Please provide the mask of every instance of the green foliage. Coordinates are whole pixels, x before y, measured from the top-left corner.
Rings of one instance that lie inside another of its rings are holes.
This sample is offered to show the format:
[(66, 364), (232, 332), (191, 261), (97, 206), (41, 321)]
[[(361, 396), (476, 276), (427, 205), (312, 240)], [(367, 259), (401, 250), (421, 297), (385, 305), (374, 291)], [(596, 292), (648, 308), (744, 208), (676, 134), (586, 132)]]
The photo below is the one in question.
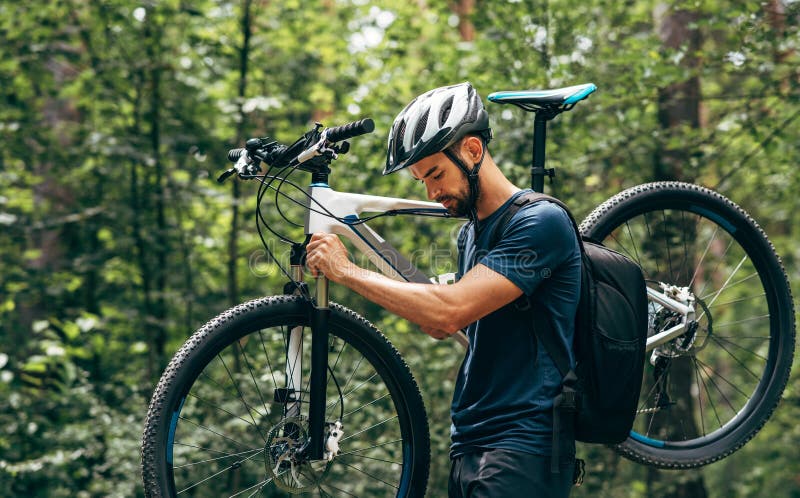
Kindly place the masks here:
[[(317, 120), (331, 125), (370, 115), (376, 122), (376, 133), (353, 141), (352, 152), (334, 164), (333, 188), (422, 198), (425, 192), (406, 175), (381, 176), (386, 134), (395, 115), (415, 95), (436, 86), (470, 79), (484, 97), (493, 91), (569, 85), (593, 81), (600, 90), (548, 128), (548, 162), (559, 171), (551, 190), (569, 202), (578, 217), (620, 189), (654, 178), (663, 151), (685, 150), (681, 176), (718, 189), (755, 215), (781, 253), (795, 289), (800, 278), (796, 232), (800, 219), (797, 133), (800, 116), (798, 2), (724, 4), (719, 2), (613, 2), (604, 0), (547, 2), (478, 0), (470, 15), (458, 17), (457, 2), (404, 2), (349, 0), (253, 2), (246, 82), (240, 76), (244, 1), (64, 2), (0, 3), (0, 302), (0, 400), (0, 496), (131, 496), (141, 493), (138, 475), (138, 442), (147, 398), (166, 361), (192, 330), (229, 305), (227, 254), (231, 220), (231, 189), (211, 181), (225, 166), (225, 151), (244, 137), (269, 135), (287, 143)], [(797, 496), (799, 383), (792, 377), (785, 401), (758, 437), (738, 453), (701, 471), (709, 496)], [(454, 344), (431, 341), (413, 326), (338, 288), (333, 297), (363, 313), (387, 333), (409, 362), (423, 389), (432, 429), (431, 496), (442, 496), (446, 482), (450, 395), (462, 352)], [(393, 218), (375, 224), (398, 247), (408, 251), (420, 266), (434, 273), (452, 270), (455, 224)], [(252, 223), (254, 185), (243, 183), (238, 268), (240, 299), (280, 292), (284, 278), (264, 256)], [(587, 482), (574, 496), (647, 496), (648, 472), (600, 447), (580, 448), (589, 461)], [(532, 118), (519, 109), (489, 105), (496, 136), (491, 152), (508, 176), (521, 186), (527, 183)], [(659, 90), (698, 77), (701, 91), (700, 126), (663, 127), (659, 120)], [(658, 18), (665, 10), (694, 10), (701, 44), (668, 49), (658, 36)], [(471, 22), (475, 37), (462, 37), (458, 22)], [(678, 481), (684, 475), (667, 473), (661, 481)], [(288, 248), (274, 242), (275, 251), (285, 256)], [(784, 17), (769, 13), (780, 4)]]

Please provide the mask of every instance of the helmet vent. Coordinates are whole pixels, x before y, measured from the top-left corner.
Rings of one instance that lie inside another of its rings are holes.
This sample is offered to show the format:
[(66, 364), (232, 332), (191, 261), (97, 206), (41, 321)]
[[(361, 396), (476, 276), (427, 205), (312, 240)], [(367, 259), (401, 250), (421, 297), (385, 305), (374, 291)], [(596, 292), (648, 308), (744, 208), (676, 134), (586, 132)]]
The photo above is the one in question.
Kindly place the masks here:
[(417, 143), (422, 137), (426, 128), (430, 111), (431, 110), (427, 110), (420, 118), (418, 122), (414, 131), (413, 143)]
[(404, 119), (400, 124), (400, 126), (398, 131), (395, 136), (397, 137), (397, 142), (398, 144), (402, 144), (405, 136), (406, 126), (406, 122)]
[(454, 101), (454, 96), (452, 95), (442, 104), (439, 116), (439, 127), (443, 126), (449, 116), (452, 109), (453, 99)]

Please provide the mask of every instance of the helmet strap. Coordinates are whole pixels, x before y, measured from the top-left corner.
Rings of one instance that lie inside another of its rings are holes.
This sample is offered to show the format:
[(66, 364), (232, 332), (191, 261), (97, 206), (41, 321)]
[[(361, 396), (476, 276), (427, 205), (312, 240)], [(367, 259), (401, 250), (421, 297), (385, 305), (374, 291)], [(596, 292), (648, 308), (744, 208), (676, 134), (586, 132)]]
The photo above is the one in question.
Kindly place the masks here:
[(472, 222), (477, 223), (477, 209), (476, 205), (479, 195), (479, 187), (478, 174), (484, 159), (486, 150), (486, 140), (482, 138), (482, 153), (479, 161), (473, 165), (472, 170), (468, 169), (462, 160), (448, 148), (442, 151), (447, 157), (459, 167), (465, 175), (467, 179), (470, 192), (468, 201), (469, 209), (468, 217)]

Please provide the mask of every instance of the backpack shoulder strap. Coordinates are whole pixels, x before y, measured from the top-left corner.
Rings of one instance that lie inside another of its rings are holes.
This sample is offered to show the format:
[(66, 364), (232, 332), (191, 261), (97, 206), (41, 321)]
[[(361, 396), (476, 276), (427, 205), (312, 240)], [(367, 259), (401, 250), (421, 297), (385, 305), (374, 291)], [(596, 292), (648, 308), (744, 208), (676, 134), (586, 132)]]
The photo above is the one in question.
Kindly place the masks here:
[[(534, 332), (538, 339), (554, 362), (562, 377), (567, 378), (572, 369), (569, 360), (568, 352), (564, 347), (562, 343), (558, 341), (549, 316), (538, 304), (531, 303), (532, 313), (534, 317)], [(512, 217), (524, 206), (532, 203), (536, 203), (546, 200), (554, 203), (566, 211), (571, 221), (583, 253), (583, 247), (577, 223), (566, 205), (557, 198), (539, 192), (528, 192), (515, 199), (495, 225), (490, 241), (490, 248), (494, 247), (499, 241), (506, 226)]]
[(536, 193), (539, 200), (545, 199), (557, 205), (563, 209), (567, 214), (572, 224), (574, 230), (578, 239), (580, 248), (583, 253), (583, 237), (576, 221), (569, 208), (560, 199), (544, 194), (540, 194)]
[[(571, 370), (568, 353), (561, 342), (557, 338), (549, 316), (538, 304), (531, 302), (531, 307), (534, 320), (534, 332), (540, 342), (554, 362), (562, 377), (567, 377)], [(579, 242), (579, 245), (583, 253), (583, 246), (577, 224), (569, 209), (563, 202), (556, 198), (542, 193), (534, 192), (527, 192), (516, 199), (506, 210), (496, 225), (492, 235), (490, 248), (498, 243), (504, 229), (510, 220), (523, 206), (547, 200), (559, 206), (566, 211), (570, 219)]]
[(536, 192), (528, 192), (519, 196), (506, 208), (501, 217), (495, 225), (490, 238), (489, 249), (494, 248), (500, 240), (503, 232), (508, 223), (511, 219), (523, 206), (543, 200), (554, 200), (554, 198), (545, 194)]
[(468, 235), (468, 232), (473, 223), (468, 221), (462, 225), (459, 231), (457, 239), (457, 249), (459, 253), (463, 253), (466, 244), (466, 240)]
[(469, 235), (469, 231), (473, 228), (473, 223), (469, 221), (464, 223), (458, 231), (458, 238), (456, 242), (456, 249), (458, 249), (458, 271), (461, 271), (461, 260), (464, 256), (464, 252), (467, 247), (467, 236)]
[(534, 317), (533, 330), (537, 338), (553, 361), (561, 376), (565, 378), (572, 369), (569, 360), (568, 353), (562, 343), (558, 341), (549, 316), (540, 306), (534, 305), (532, 311)]
[[(576, 386), (577, 380), (577, 375), (571, 367), (569, 359), (569, 351), (557, 336), (548, 313), (540, 305), (524, 294), (520, 299), (525, 299), (529, 304), (524, 307), (530, 310), (533, 333), (553, 361), (562, 378), (562, 386), (561, 391), (554, 400), (553, 411), (553, 425), (551, 465), (551, 472), (558, 473), (561, 419), (563, 410), (574, 412), (578, 405)], [(566, 211), (571, 221), (583, 257), (585, 253), (580, 232), (577, 224), (568, 207), (561, 201), (545, 194), (534, 192), (528, 192), (518, 197), (506, 210), (495, 226), (490, 239), (490, 250), (498, 243), (506, 226), (512, 217), (525, 205), (547, 200), (559, 206)]]

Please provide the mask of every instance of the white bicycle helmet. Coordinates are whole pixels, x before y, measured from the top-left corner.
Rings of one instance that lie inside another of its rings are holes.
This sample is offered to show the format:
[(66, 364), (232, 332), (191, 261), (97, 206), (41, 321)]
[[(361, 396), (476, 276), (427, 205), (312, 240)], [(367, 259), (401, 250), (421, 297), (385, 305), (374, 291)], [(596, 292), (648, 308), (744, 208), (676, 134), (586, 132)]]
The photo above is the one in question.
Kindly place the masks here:
[(395, 119), (389, 135), (386, 165), (383, 174), (389, 174), (407, 167), (427, 156), (442, 151), (468, 134), (473, 133), (481, 135), (487, 144), (491, 137), (488, 115), (478, 94), (469, 82), (433, 89), (415, 98)]

